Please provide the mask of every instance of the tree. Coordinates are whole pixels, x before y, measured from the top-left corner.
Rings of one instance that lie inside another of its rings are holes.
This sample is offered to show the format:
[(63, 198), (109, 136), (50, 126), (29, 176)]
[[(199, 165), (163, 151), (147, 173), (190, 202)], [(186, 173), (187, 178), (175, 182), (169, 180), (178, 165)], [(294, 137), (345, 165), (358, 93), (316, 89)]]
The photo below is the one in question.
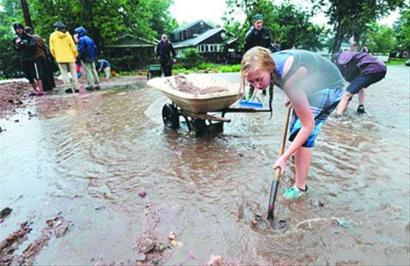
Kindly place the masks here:
[(176, 20), (171, 15), (169, 11), (169, 9), (173, 1), (167, 0), (154, 0), (156, 1), (151, 1), (151, 5), (152, 19), (151, 27), (157, 35), (158, 36), (164, 33), (170, 33), (179, 26)]
[(12, 24), (15, 22), (23, 23), (23, 17), (21, 8), (19, 0), (2, 0), (3, 11), (0, 11), (0, 73), (0, 77), (6, 78), (18, 76), (19, 65), (20, 66), (18, 57), (17, 53), (14, 49), (12, 41), (15, 36), (15, 34), (12, 28)]
[(397, 40), (397, 50), (400, 51), (405, 51), (410, 52), (410, 7), (408, 7), (401, 10), (399, 20), (395, 22), (393, 26), (394, 34)]
[(343, 39), (348, 36), (354, 36), (357, 43), (366, 29), (368, 24), (380, 17), (385, 15), (392, 10), (404, 6), (405, 0), (310, 0), (315, 4), (315, 8), (323, 7), (325, 8), (321, 8), (329, 18), (329, 24), (332, 25), (335, 32), (335, 39), (332, 50), (333, 53), (339, 51)]
[[(43, 37), (47, 41), (49, 36), (54, 30), (53, 24), (58, 21), (64, 22), (67, 26), (68, 31), (72, 33), (77, 26), (84, 26), (87, 30), (89, 36), (93, 38), (99, 47), (114, 42), (119, 38), (127, 34), (148, 40), (155, 40), (161, 33), (171, 31), (172, 28), (176, 26), (176, 22), (170, 15), (168, 10), (173, 0), (101, 0), (97, 1), (91, 0), (32, 0), (27, 1), (34, 27), (36, 28), (36, 33)], [(0, 57), (7, 58), (13, 55), (12, 47), (9, 47), (13, 34), (11, 30), (11, 25), (14, 20), (24, 23), (19, 0), (3, 0), (2, 3), (4, 10), (0, 12), (0, 30), (2, 34), (0, 38), (2, 46)], [(7, 69), (2, 64), (2, 70)], [(4, 65), (7, 61), (0, 61)], [(12, 68), (17, 69), (16, 64)]]
[(389, 27), (382, 25), (377, 24), (374, 20), (368, 27), (368, 31), (364, 34), (366, 34), (366, 43), (369, 49), (373, 53), (389, 53), (393, 48), (396, 41), (393, 35), (394, 35), (393, 29)]
[(57, 21), (63, 21), (67, 26), (68, 30), (72, 32), (77, 26), (84, 26), (98, 45), (101, 45), (113, 42), (123, 35), (127, 34), (148, 39), (153, 39), (156, 34), (151, 28), (152, 13), (150, 7), (151, 1), (147, 0), (104, 0), (98, 1), (88, 0), (66, 1), (40, 0), (32, 0), (31, 2), (33, 9), (34, 24), (37, 26), (39, 34), (47, 38), (54, 29), (53, 24)]
[[(324, 29), (315, 25), (310, 22), (311, 12), (301, 10), (294, 5), (285, 2), (278, 6), (274, 5), (272, 1), (264, 0), (255, 1), (253, 0), (226, 0), (228, 10), (223, 18), (225, 23), (224, 27), (229, 31), (234, 32), (239, 35), (240, 43), (244, 44), (244, 37), (246, 33), (253, 24), (252, 17), (257, 13), (264, 15), (264, 25), (268, 28), (271, 33), (273, 41), (279, 41), (283, 49), (295, 47), (312, 50), (321, 49), (320, 37)], [(246, 22), (242, 24), (236, 20), (238, 11), (242, 12), (246, 14)]]
[(90, 0), (63, 1), (47, 0), (30, 0), (33, 10), (34, 23), (39, 28), (38, 31), (42, 36), (48, 36), (54, 29), (53, 24), (57, 21), (63, 21), (67, 26), (70, 32), (78, 26), (84, 26), (98, 45), (102, 45), (114, 42), (120, 37), (127, 34), (149, 40), (153, 40), (160, 34), (167, 31), (176, 26), (176, 22), (170, 15), (168, 10), (173, 0), (102, 0), (98, 1)]

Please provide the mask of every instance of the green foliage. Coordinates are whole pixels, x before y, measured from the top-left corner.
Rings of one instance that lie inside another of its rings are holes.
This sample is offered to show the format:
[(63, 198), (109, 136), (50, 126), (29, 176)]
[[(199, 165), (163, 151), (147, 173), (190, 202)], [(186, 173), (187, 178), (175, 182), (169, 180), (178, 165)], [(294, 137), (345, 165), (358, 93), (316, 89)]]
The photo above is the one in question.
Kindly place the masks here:
[(38, 31), (42, 36), (48, 37), (50, 33), (54, 30), (53, 24), (57, 21), (62, 21), (68, 26), (68, 30), (72, 32), (77, 27), (82, 25), (88, 30), (89, 34), (99, 45), (111, 43), (127, 33), (137, 37), (141, 37), (149, 40), (154, 38), (160, 34), (156, 31), (162, 31), (171, 26), (171, 19), (167, 10), (171, 2), (170, 0), (158, 0), (154, 1), (146, 0), (106, 0), (100, 1), (88, 0), (66, 1), (40, 0), (32, 0), (30, 2), (33, 8), (33, 17), (34, 25), (37, 25)]
[(397, 45), (396, 49), (399, 51), (406, 51), (410, 52), (410, 7), (407, 7), (401, 11), (400, 14), (400, 18), (394, 25), (394, 34), (397, 40)]
[(240, 70), (240, 66), (239, 64), (231, 65), (223, 65), (204, 63), (202, 63), (197, 66), (199, 67), (190, 68), (186, 68), (181, 65), (178, 64), (174, 66), (173, 71), (174, 74), (180, 74), (199, 73), (214, 73), (223, 72), (221, 73), (230, 72), (239, 72)]
[(372, 22), (368, 27), (368, 31), (366, 34), (367, 40), (367, 44), (369, 48), (369, 50), (373, 53), (384, 53), (382, 54), (389, 53), (393, 48), (395, 43), (395, 39), (393, 35), (393, 31), (392, 29), (388, 27), (383, 25), (379, 25), (375, 22)]
[(405, 63), (407, 59), (403, 58), (397, 58), (391, 59), (391, 57), (387, 63), (389, 65), (405, 65)]
[[(225, 24), (224, 26), (227, 30), (239, 35), (240, 44), (244, 44), (245, 35), (252, 26), (252, 17), (257, 13), (263, 14), (264, 20), (264, 26), (268, 28), (272, 36), (272, 41), (276, 41), (280, 43), (283, 49), (295, 47), (305, 49), (314, 50), (322, 48), (320, 37), (325, 29), (311, 23), (310, 19), (312, 16), (311, 12), (304, 11), (299, 9), (294, 5), (284, 2), (280, 5), (274, 5), (273, 1), (265, 0), (254, 1), (238, 0), (226, 0), (228, 10), (223, 19)], [(240, 10), (247, 15), (246, 23), (242, 25), (236, 20), (237, 14)]]
[(197, 50), (198, 49), (192, 48), (188, 48), (190, 49), (186, 49), (183, 51), (183, 55), (184, 65), (190, 68), (196, 67), (202, 59)]
[[(87, 29), (89, 37), (93, 38), (99, 48), (103, 45), (115, 42), (118, 38), (128, 34), (148, 40), (153, 40), (158, 37), (161, 33), (170, 31), (176, 27), (176, 22), (170, 15), (168, 10), (173, 0), (101, 0), (97, 1), (91, 0), (30, 0), (28, 2), (35, 33), (39, 35), (48, 42), (49, 35), (54, 31), (54, 22), (61, 21), (65, 23), (69, 32), (73, 33), (74, 29), (79, 26), (83, 26)], [(2, 48), (0, 52), (0, 67), (1, 71), (16, 72), (19, 68), (18, 62), (14, 62), (15, 53), (10, 45), (14, 35), (11, 26), (14, 21), (22, 22), (24, 25), (21, 8), (19, 0), (2, 0), (1, 4), (4, 10), (0, 12), (0, 44)], [(132, 59), (125, 58), (126, 65), (135, 66), (136, 62), (132, 63), (127, 61)]]
[(220, 72), (239, 72), (240, 70), (240, 64), (237, 64), (233, 65), (226, 65), (222, 66), (219, 68)]
[(353, 35), (358, 44), (367, 30), (367, 25), (381, 16), (385, 15), (392, 10), (404, 6), (406, 0), (386, 0), (382, 1), (366, 0), (311, 0), (316, 9), (322, 9), (329, 18), (329, 25), (332, 26), (335, 33), (335, 39), (332, 50), (333, 52), (337, 52), (340, 48), (342, 42), (346, 37), (349, 38)]
[(23, 18), (19, 0), (3, 0), (2, 3), (3, 9), (0, 13), (0, 73), (0, 77), (14, 77), (18, 75), (19, 69), (20, 64), (19, 63), (18, 55), (13, 46), (12, 41), (15, 35), (12, 25), (14, 22), (18, 22), (23, 23)]

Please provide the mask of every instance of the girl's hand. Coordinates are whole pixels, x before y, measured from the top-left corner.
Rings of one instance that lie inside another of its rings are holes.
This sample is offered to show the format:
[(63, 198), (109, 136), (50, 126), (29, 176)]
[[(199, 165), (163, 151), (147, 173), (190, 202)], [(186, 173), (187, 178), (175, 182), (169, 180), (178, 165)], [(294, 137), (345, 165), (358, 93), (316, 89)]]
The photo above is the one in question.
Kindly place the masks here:
[(291, 107), (292, 104), (291, 103), (289, 99), (289, 98), (286, 97), (284, 103), (285, 107)]
[(284, 174), (286, 166), (288, 160), (289, 159), (284, 156), (281, 156), (275, 163), (273, 167), (273, 168), (275, 171), (278, 167), (280, 170), (280, 175), (282, 176)]

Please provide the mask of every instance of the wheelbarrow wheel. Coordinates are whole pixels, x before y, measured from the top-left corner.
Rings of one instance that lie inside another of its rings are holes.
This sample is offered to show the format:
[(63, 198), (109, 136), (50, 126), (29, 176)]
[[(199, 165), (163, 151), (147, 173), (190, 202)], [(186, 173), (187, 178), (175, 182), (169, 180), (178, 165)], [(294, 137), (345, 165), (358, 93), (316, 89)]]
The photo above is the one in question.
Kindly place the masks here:
[(179, 116), (177, 108), (171, 104), (167, 104), (163, 106), (162, 114), (164, 125), (169, 128), (174, 129), (178, 129), (179, 127)]

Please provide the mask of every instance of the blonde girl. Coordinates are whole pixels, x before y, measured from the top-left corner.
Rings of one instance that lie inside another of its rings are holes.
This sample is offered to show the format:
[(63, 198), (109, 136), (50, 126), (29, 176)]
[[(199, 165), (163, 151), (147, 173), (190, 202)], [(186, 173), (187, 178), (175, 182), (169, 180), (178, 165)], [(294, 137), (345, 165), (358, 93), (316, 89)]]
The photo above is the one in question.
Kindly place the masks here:
[(338, 69), (330, 61), (315, 53), (303, 50), (286, 50), (274, 53), (262, 47), (254, 47), (243, 55), (241, 66), (241, 76), (242, 84), (248, 83), (256, 89), (266, 89), (272, 82), (286, 94), (288, 101), (293, 107), (292, 117), (290, 125), (290, 135), (289, 139), (292, 143), (282, 156), (274, 163), (273, 168), (279, 168), (282, 174), (291, 155), (295, 157), (295, 184), (286, 190), (283, 195), (285, 199), (295, 199), (307, 192), (306, 179), (311, 162), (312, 152), (317, 135), (330, 113), (335, 109), (343, 94), (343, 79)]

